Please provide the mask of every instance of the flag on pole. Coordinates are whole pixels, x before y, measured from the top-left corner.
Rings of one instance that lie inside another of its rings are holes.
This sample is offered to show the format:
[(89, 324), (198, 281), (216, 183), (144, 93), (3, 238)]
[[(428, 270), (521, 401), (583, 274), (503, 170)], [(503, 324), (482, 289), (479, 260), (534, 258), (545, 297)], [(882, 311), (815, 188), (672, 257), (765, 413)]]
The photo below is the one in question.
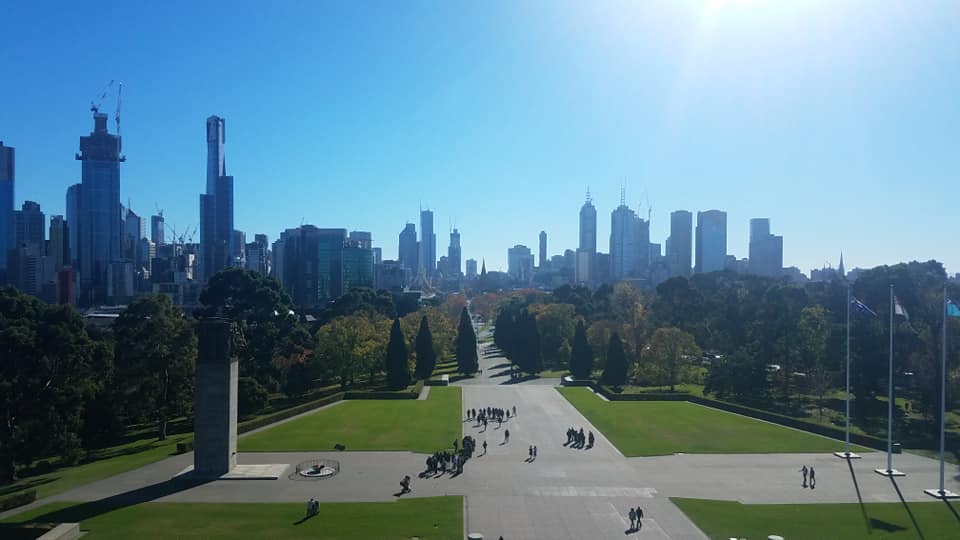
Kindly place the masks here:
[(905, 310), (896, 296), (894, 296), (894, 311), (896, 315), (903, 316), (909, 322), (909, 316), (906, 310)]
[(851, 304), (859, 313), (866, 314), (870, 315), (874, 317), (878, 317), (877, 313), (874, 311), (861, 301), (855, 297), (851, 297)]
[(948, 299), (946, 309), (946, 315), (952, 317), (960, 317), (960, 305)]

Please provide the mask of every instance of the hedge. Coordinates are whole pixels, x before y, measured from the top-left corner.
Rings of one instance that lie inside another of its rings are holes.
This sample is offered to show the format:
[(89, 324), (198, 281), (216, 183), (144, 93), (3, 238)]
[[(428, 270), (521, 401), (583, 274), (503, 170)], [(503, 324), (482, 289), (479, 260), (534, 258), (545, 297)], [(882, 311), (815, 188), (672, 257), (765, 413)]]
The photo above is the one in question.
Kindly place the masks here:
[(414, 385), (412, 389), (407, 389), (395, 391), (349, 391), (344, 394), (344, 399), (351, 400), (350, 399), (383, 400), (418, 399), (424, 385), (424, 380), (418, 380)]
[(344, 393), (338, 392), (316, 400), (299, 405), (271, 414), (243, 422), (239, 424), (237, 430), (238, 434), (245, 433), (271, 424), (312, 410), (344, 399)]
[[(813, 433), (840, 440), (845, 440), (845, 430), (836, 427), (812, 423), (788, 416), (729, 402), (682, 393), (657, 393), (629, 394), (625, 395), (614, 393), (604, 386), (592, 384), (593, 389), (611, 401), (685, 401), (738, 414), (749, 417)], [(886, 450), (887, 440), (872, 436), (854, 433), (850, 433), (850, 441), (859, 445), (879, 450)]]
[(15, 508), (34, 502), (37, 496), (36, 489), (28, 489), (6, 496), (0, 498), (0, 511), (3, 511)]

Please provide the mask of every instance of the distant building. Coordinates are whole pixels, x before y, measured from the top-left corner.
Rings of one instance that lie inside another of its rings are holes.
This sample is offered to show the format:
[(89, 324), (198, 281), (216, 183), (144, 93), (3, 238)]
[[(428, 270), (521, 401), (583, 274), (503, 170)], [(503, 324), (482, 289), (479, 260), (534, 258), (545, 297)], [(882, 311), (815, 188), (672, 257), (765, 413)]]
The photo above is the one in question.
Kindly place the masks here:
[(151, 233), (150, 240), (156, 245), (163, 245), (165, 242), (165, 221), (163, 215), (151, 215)]
[(7, 253), (12, 247), (14, 221), (15, 201), (15, 151), (13, 147), (5, 146), (0, 140), (0, 284), (2, 284), (7, 266)]
[(245, 231), (233, 230), (231, 237), (232, 238), (231, 243), (232, 248), (230, 264), (233, 266), (244, 267), (246, 254), (245, 255), (246, 239)]
[(401, 291), (406, 287), (410, 280), (410, 270), (403, 265), (399, 261), (385, 260), (374, 265), (374, 284), (375, 288), (397, 292)]
[(702, 273), (724, 270), (727, 251), (727, 216), (725, 212), (717, 210), (698, 211), (696, 233), (696, 261), (695, 272)]
[(733, 255), (727, 255), (725, 258), (724, 269), (733, 272), (741, 274), (747, 274), (749, 271), (749, 260), (745, 258), (738, 259)]
[(343, 248), (342, 259), (342, 283), (341, 294), (354, 287), (374, 287), (374, 259), (372, 245), (372, 236), (370, 232), (358, 231), (351, 231)]
[[(311, 225), (305, 225), (284, 231), (274, 246), (275, 274), (298, 307), (307, 309), (323, 307), (327, 302), (342, 295), (344, 290), (343, 271), (343, 257), (347, 234), (346, 229), (320, 229)], [(351, 258), (351, 266), (357, 261)]]
[(597, 249), (597, 215), (588, 189), (585, 202), (581, 208), (579, 216), (579, 246), (577, 251), (575, 264), (576, 272), (576, 282), (581, 283), (588, 283), (592, 282)]
[(474, 278), (478, 276), (477, 262), (476, 260), (471, 258), (472, 259), (467, 259), (465, 263), (466, 275), (467, 278)]
[(749, 253), (749, 272), (756, 275), (771, 277), (779, 277), (783, 270), (783, 237), (770, 234), (770, 218), (752, 218), (750, 222)]
[(413, 223), (407, 223), (399, 235), (398, 258), (399, 263), (409, 270), (410, 273), (415, 273), (419, 268), (419, 246), (417, 236), (416, 225)]
[(538, 265), (540, 269), (544, 268), (547, 264), (548, 260), (547, 249), (547, 233), (544, 231), (540, 231), (539, 236), (539, 258)]
[(611, 214), (610, 255), (610, 262), (609, 281), (618, 281), (629, 278), (646, 277), (649, 270), (649, 223), (638, 216), (633, 210), (626, 206), (623, 193), (621, 193), (621, 203)]
[(245, 268), (259, 273), (264, 276), (269, 275), (270, 265), (270, 253), (268, 240), (266, 234), (256, 234), (254, 242), (247, 243), (245, 247)]
[(532, 279), (534, 260), (532, 252), (527, 246), (517, 244), (513, 247), (508, 249), (508, 273), (514, 280), (526, 283)]
[(71, 260), (69, 240), (69, 229), (66, 219), (61, 215), (51, 216), (49, 228), (49, 242), (48, 255), (51, 259), (54, 271), (58, 272), (65, 266), (69, 266)]
[(461, 256), (460, 233), (455, 227), (450, 234), (450, 246), (449, 244), (445, 273), (449, 277), (456, 277), (461, 275)]
[(799, 268), (795, 267), (782, 268), (780, 276), (787, 280), (791, 283), (798, 284), (802, 284), (810, 281), (806, 276)]
[(693, 220), (691, 211), (679, 210), (670, 213), (670, 235), (667, 242), (666, 257), (669, 270), (671, 276), (689, 276), (692, 265), (692, 256)]
[(20, 210), (14, 212), (14, 245), (18, 247), (27, 246), (37, 246), (40, 251), (44, 253), (45, 235), (45, 214), (42, 212), (39, 204), (33, 201), (25, 201), (22, 205)]
[[(78, 183), (70, 186), (66, 193), (66, 218), (69, 229), (69, 243), (71, 250), (71, 263), (75, 268), (78, 267), (79, 253), (80, 203), (80, 195), (82, 185)], [(76, 278), (76, 272), (74, 272), (74, 278)]]
[(436, 269), (437, 254), (436, 253), (436, 236), (434, 232), (434, 215), (432, 211), (428, 210), (421, 210), (420, 217), (420, 235), (421, 233), (419, 260), (421, 266), (427, 278), (431, 277)]
[(234, 237), (234, 178), (226, 174), (225, 159), (225, 120), (217, 116), (209, 116), (206, 121), (207, 161), (206, 174), (206, 190), (200, 197), (200, 265), (201, 281), (205, 281), (224, 268), (230, 265), (235, 253), (233, 245)]

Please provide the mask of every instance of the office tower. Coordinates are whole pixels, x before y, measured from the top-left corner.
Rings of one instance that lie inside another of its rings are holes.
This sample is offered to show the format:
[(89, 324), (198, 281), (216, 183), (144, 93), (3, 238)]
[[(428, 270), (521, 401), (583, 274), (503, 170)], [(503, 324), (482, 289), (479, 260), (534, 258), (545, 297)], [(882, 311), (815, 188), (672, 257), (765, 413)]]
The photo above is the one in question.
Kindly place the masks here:
[(641, 218), (625, 204), (625, 194), (622, 190), (620, 205), (611, 213), (610, 262), (609, 278), (614, 281), (635, 277), (647, 277), (649, 266), (649, 223)]
[(450, 244), (448, 249), (448, 253), (446, 267), (446, 273), (447, 277), (456, 277), (461, 275), (462, 266), (461, 263), (460, 233), (455, 227), (450, 234)]
[(717, 210), (699, 211), (697, 217), (696, 237), (695, 241), (696, 261), (695, 273), (703, 273), (717, 271), (722, 271), (725, 267), (727, 244), (726, 225), (727, 217), (725, 212)]
[(203, 280), (209, 279), (217, 272), (231, 264), (235, 251), (233, 244), (234, 218), (233, 214), (234, 196), (233, 177), (226, 174), (225, 157), (225, 120), (217, 116), (210, 116), (206, 122), (206, 137), (208, 150), (207, 165), (206, 192), (200, 196), (200, 213), (201, 217), (200, 232), (200, 272)]
[(532, 274), (534, 263), (534, 257), (530, 249), (523, 245), (517, 245), (508, 249), (508, 273), (513, 279), (523, 282), (529, 282), (532, 278)]
[(380, 264), (382, 261), (382, 248), (380, 247), (373, 247), (372, 249), (374, 260), (374, 264)]
[(232, 237), (231, 244), (232, 250), (230, 262), (231, 266), (244, 267), (246, 238), (244, 231), (234, 230), (231, 233)]
[(18, 248), (26, 246), (35, 246), (40, 250), (41, 254), (45, 251), (45, 216), (38, 203), (31, 201), (25, 201), (20, 210), (14, 212), (14, 246)]
[(407, 223), (399, 235), (398, 258), (398, 262), (403, 266), (409, 270), (411, 274), (417, 272), (419, 265), (419, 248), (417, 238), (416, 225), (413, 223)]
[(71, 252), (71, 258), (68, 264), (77, 267), (79, 249), (80, 209), (80, 205), (81, 183), (70, 185), (66, 193), (66, 218), (69, 229), (69, 244)]
[(80, 264), (80, 296), (82, 304), (87, 305), (108, 301), (108, 272), (112, 263), (121, 259), (122, 234), (120, 192), (120, 163), (126, 159), (120, 154), (121, 144), (120, 136), (109, 134), (107, 127), (107, 114), (94, 111), (94, 129), (89, 136), (80, 136), (80, 152), (75, 156), (81, 163), (81, 184), (79, 201), (78, 248), (76, 256)]
[(579, 246), (576, 256), (575, 269), (576, 283), (590, 283), (593, 277), (596, 255), (596, 245), (597, 215), (588, 189), (585, 202), (581, 208), (579, 216)]
[(139, 261), (138, 252), (140, 239), (145, 236), (144, 225), (144, 220), (132, 210), (121, 205), (121, 212), (123, 216), (122, 225), (122, 246), (121, 251), (122, 257), (134, 262), (135, 264)]
[(8, 258), (7, 277), (10, 283), (25, 293), (40, 296), (42, 283), (44, 283), (45, 229), (45, 217), (37, 203), (32, 201), (27, 201), (22, 204), (21, 210), (14, 211), (13, 220), (13, 247), (7, 251)]
[(59, 272), (65, 266), (70, 266), (70, 261), (69, 228), (67, 222), (62, 215), (51, 216), (49, 228), (49, 246), (48, 255), (51, 259), (54, 271)]
[(274, 243), (275, 273), (297, 306), (301, 308), (311, 308), (322, 307), (330, 300), (337, 298), (343, 294), (343, 257), (347, 234), (346, 229), (320, 229), (311, 225), (304, 225), (295, 229), (288, 229), (282, 233), (278, 242)]
[(343, 248), (342, 259), (342, 293), (354, 287), (374, 287), (374, 259), (372, 245), (372, 236), (370, 232), (360, 231), (351, 231)]
[(247, 243), (245, 247), (245, 268), (259, 273), (264, 276), (269, 275), (270, 263), (269, 265), (270, 255), (269, 246), (266, 234), (256, 234), (254, 242)]
[(539, 268), (543, 269), (546, 265), (548, 260), (547, 251), (547, 233), (544, 231), (540, 231), (539, 238), (539, 259), (538, 264)]
[(151, 215), (151, 233), (150, 238), (153, 243), (157, 246), (163, 245), (165, 242), (165, 233), (164, 229), (165, 225), (165, 221), (163, 215)]
[(692, 264), (692, 252), (693, 220), (691, 211), (679, 210), (671, 213), (670, 218), (670, 236), (667, 243), (666, 255), (670, 276), (680, 276), (689, 277)]
[(770, 234), (770, 218), (752, 218), (750, 225), (748, 271), (753, 274), (770, 277), (778, 277), (782, 274), (783, 262), (783, 237)]
[(474, 259), (467, 259), (465, 263), (466, 275), (467, 278), (475, 278), (477, 275), (477, 261)]
[(13, 232), (15, 184), (15, 151), (13, 147), (5, 146), (0, 140), (0, 285), (4, 280), (4, 276), (7, 266), (7, 251), (13, 247), (14, 230)]
[(421, 210), (420, 218), (421, 216), (420, 265), (427, 277), (432, 276), (436, 268), (437, 255), (436, 254), (436, 236), (434, 232), (434, 216), (432, 211), (428, 210)]

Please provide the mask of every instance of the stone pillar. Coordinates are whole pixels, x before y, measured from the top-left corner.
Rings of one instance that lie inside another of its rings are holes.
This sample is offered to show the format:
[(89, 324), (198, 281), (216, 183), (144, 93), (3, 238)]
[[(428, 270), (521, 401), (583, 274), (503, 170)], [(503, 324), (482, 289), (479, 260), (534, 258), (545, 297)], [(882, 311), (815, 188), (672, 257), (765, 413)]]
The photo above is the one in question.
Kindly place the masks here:
[(194, 474), (203, 477), (218, 477), (229, 472), (236, 466), (238, 383), (238, 363), (231, 350), (232, 324), (227, 319), (212, 318), (200, 320), (198, 324), (198, 357), (196, 367), (194, 437)]

